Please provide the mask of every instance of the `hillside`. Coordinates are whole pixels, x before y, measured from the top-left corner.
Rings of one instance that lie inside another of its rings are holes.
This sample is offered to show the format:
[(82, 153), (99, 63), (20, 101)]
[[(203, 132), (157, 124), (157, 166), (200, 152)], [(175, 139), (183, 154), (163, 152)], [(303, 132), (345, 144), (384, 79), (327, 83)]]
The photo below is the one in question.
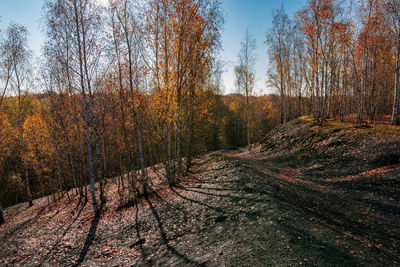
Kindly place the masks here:
[[(302, 175), (306, 176), (308, 181), (312, 179), (316, 181), (324, 182), (336, 180), (345, 180), (344, 177), (350, 180), (350, 176), (353, 176), (353, 182), (357, 182), (358, 178), (364, 178), (371, 177), (370, 181), (374, 181), (372, 175), (397, 169), (400, 162), (400, 130), (398, 127), (386, 126), (370, 126), (358, 127), (348, 126), (331, 120), (325, 123), (324, 127), (320, 127), (306, 116), (279, 127), (270, 132), (262, 141), (262, 150), (264, 154), (268, 154), (269, 161), (276, 162), (295, 168), (300, 168)], [(399, 181), (390, 179), (384, 183), (392, 182), (395, 184)]]
[(109, 180), (106, 188), (107, 200), (99, 217), (93, 216), (89, 203), (78, 203), (78, 196), (69, 202), (66, 196), (53, 203), (49, 209), (45, 198), (37, 200), (33, 208), (26, 209), (27, 202), (5, 209), (7, 224), (0, 226), (0, 265), (11, 264), (34, 265), (42, 263), (52, 265), (97, 265), (214, 266), (258, 266), (265, 265), (280, 266), (299, 265), (320, 266), (398, 266), (400, 262), (400, 161), (400, 139), (398, 128), (383, 127), (361, 128), (347, 127), (331, 121), (324, 127), (317, 126), (306, 117), (288, 123), (275, 129), (266, 136), (261, 145), (251, 151), (246, 149), (218, 151), (196, 159), (193, 171), (176, 187), (170, 188), (152, 172), (152, 192), (149, 198), (142, 198), (130, 206), (119, 207), (116, 180)]

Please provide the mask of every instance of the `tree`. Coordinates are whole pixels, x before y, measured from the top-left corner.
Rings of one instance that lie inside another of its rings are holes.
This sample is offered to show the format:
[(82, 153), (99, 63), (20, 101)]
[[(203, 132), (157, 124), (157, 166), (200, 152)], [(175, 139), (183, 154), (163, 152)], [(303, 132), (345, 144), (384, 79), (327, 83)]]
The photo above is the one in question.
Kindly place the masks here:
[(357, 45), (355, 49), (355, 62), (358, 67), (357, 70), (361, 75), (360, 83), (361, 87), (360, 97), (362, 97), (363, 111), (367, 117), (368, 121), (371, 122), (375, 120), (377, 116), (385, 116), (386, 103), (392, 102), (390, 97), (393, 86), (393, 79), (386, 79), (392, 75), (392, 67), (394, 63), (392, 51), (392, 45), (388, 37), (387, 29), (384, 19), (384, 12), (381, 1), (366, 1), (361, 7), (361, 28), (357, 40)]
[(396, 64), (395, 71), (395, 77), (394, 92), (393, 103), (392, 120), (391, 118), (392, 124), (398, 125), (400, 124), (399, 117), (399, 110), (400, 78), (400, 1), (396, 0), (388, 0), (385, 4), (386, 11), (388, 22), (391, 32), (392, 40), (394, 41), (395, 47)]
[[(341, 48), (340, 42), (347, 39), (343, 37), (348, 34), (348, 28), (341, 15), (343, 11), (338, 1), (334, 0), (310, 0), (307, 7), (299, 11), (296, 16), (300, 26), (300, 30), (304, 36), (304, 44), (307, 52), (305, 61), (307, 69), (306, 82), (312, 101), (314, 117), (321, 124), (330, 116), (332, 96), (336, 85), (338, 66), (338, 56), (341, 52)], [(362, 102), (359, 102), (358, 111), (362, 110)]]
[(2, 91), (0, 91), (1, 96), (0, 101), (0, 106), (1, 108), (6, 93), (8, 88), (10, 84), (10, 80), (13, 73), (12, 74), (13, 62), (14, 58), (13, 58), (11, 53), (8, 53), (7, 49), (9, 49), (9, 44), (7, 39), (3, 39), (5, 40), (0, 41), (0, 79), (2, 87), (1, 86)]
[(20, 175), (25, 177), (26, 189), (29, 207), (33, 206), (27, 162), (26, 153), (26, 143), (24, 137), (24, 122), (26, 118), (26, 113), (24, 109), (27, 99), (25, 95), (27, 88), (31, 83), (29, 75), (30, 73), (30, 64), (29, 66), (30, 52), (27, 46), (27, 30), (24, 26), (13, 23), (11, 23), (8, 28), (6, 34), (7, 36), (3, 46), (5, 57), (9, 59), (8, 62), (12, 64), (12, 75), (10, 78), (13, 89), (17, 92), (18, 106), (18, 124), (20, 143), (21, 160), (23, 167), (23, 174)]
[(128, 0), (125, 0), (120, 2), (119, 6), (114, 6), (117, 13), (118, 20), (121, 27), (124, 38), (124, 42), (127, 52), (128, 73), (126, 77), (129, 83), (129, 88), (131, 96), (131, 102), (136, 131), (138, 145), (142, 180), (143, 194), (147, 195), (147, 175), (144, 154), (144, 145), (142, 132), (141, 117), (140, 111), (137, 107), (137, 103), (136, 96), (138, 95), (141, 78), (141, 74), (139, 70), (141, 66), (139, 62), (143, 48), (143, 44), (141, 42), (141, 33), (139, 29), (138, 21), (135, 19), (133, 11)]
[[(4, 215), (2, 209), (2, 204), (9, 204), (6, 198), (6, 196), (9, 190), (4, 186), (7, 185), (14, 186), (8, 179), (7, 175), (11, 170), (7, 170), (8, 163), (12, 157), (17, 161), (21, 157), (18, 155), (12, 155), (17, 151), (17, 147), (19, 142), (18, 133), (17, 129), (14, 128), (9, 121), (8, 115), (4, 112), (0, 112), (0, 181), (2, 189), (0, 193), (0, 221), (5, 222)], [(23, 183), (20, 187), (24, 188)], [(17, 191), (15, 187), (13, 189)], [(11, 193), (12, 195), (15, 191)]]
[(4, 214), (3, 213), (3, 209), (1, 205), (1, 202), (0, 204), (0, 224), (1, 226), (4, 222), (5, 224)]
[[(4, 52), (3, 46), (1, 43), (0, 46), (0, 67), (3, 73), (3, 67), (5, 67), (7, 71), (6, 72), (6, 79), (4, 87), (3, 92), (1, 95), (0, 104), (0, 112), (1, 110), (1, 109), (5, 93), (7, 89), (9, 81), (11, 74), (11, 66), (4, 62), (4, 60), (1, 56), (2, 56)], [(5, 223), (5, 221), (3, 213), (3, 209), (1, 203), (1, 199), (0, 202), (0, 225), (4, 223)], [(4, 79), (2, 74), (0, 74), (0, 79)], [(1, 20), (1, 16), (0, 18)], [(0, 31), (1, 33), (1, 29)]]
[(293, 42), (293, 26), (291, 21), (285, 12), (283, 4), (280, 9), (273, 11), (273, 25), (267, 34), (266, 43), (268, 47), (269, 60), (271, 65), (268, 75), (269, 75), (269, 84), (272, 86), (277, 87), (280, 97), (280, 117), (281, 123), (287, 122), (289, 113), (288, 115), (287, 109), (290, 104), (288, 101), (290, 94), (290, 79), (291, 57)]
[(256, 43), (255, 38), (252, 37), (247, 29), (245, 35), (241, 43), (241, 49), (238, 56), (239, 57), (238, 64), (235, 68), (236, 84), (237, 89), (239, 93), (244, 93), (245, 97), (245, 115), (247, 135), (247, 145), (250, 150), (250, 118), (251, 114), (250, 107), (250, 98), (249, 98), (252, 94), (254, 85), (255, 73), (254, 69), (255, 59), (255, 55)]
[[(90, 45), (86, 43), (87, 35), (91, 27), (95, 27), (98, 25), (91, 20), (97, 15), (91, 13), (94, 4), (84, 0), (73, 0), (73, 22), (75, 22), (74, 31), (75, 31), (74, 35), (76, 42), (75, 44), (78, 55), (79, 76), (81, 93), (82, 99), (83, 115), (85, 126), (86, 141), (87, 145), (89, 168), (93, 210), (96, 214), (98, 211), (95, 190), (94, 168), (92, 146), (92, 138), (90, 132), (90, 126), (89, 116), (92, 111), (87, 96), (88, 92), (90, 95), (90, 79), (88, 79), (88, 64), (87, 51)], [(97, 54), (92, 56), (98, 56)], [(90, 33), (95, 33), (94, 31)]]
[(46, 41), (43, 47), (45, 57), (44, 62), (41, 68), (45, 87), (50, 97), (49, 120), (52, 130), (53, 141), (57, 139), (56, 154), (64, 158), (57, 157), (59, 166), (60, 161), (65, 161), (64, 166), (68, 166), (69, 170), (64, 172), (66, 177), (72, 177), (72, 184), (76, 189), (76, 193), (80, 195), (80, 202), (85, 193), (86, 201), (86, 164), (84, 150), (82, 150), (85, 141), (81, 134), (84, 130), (82, 124), (81, 99), (78, 97), (80, 93), (79, 87), (78, 71), (76, 67), (77, 63), (75, 44), (74, 31), (73, 27), (75, 24), (71, 20), (72, 7), (65, 6), (64, 2), (47, 1), (44, 6), (46, 22)]
[(192, 156), (197, 152), (192, 147), (196, 145), (195, 138), (196, 116), (199, 116), (197, 106), (199, 94), (204, 88), (206, 77), (210, 71), (213, 60), (214, 54), (219, 45), (220, 31), (222, 20), (219, 1), (209, 0), (190, 0), (168, 1), (155, 0), (150, 2), (149, 10), (145, 13), (148, 18), (146, 25), (146, 30), (149, 34), (145, 35), (149, 49), (148, 53), (154, 89), (152, 105), (155, 114), (154, 119), (154, 126), (157, 130), (161, 143), (160, 148), (164, 163), (166, 174), (171, 185), (176, 184), (184, 173), (182, 157), (186, 155), (186, 172), (190, 168)]
[[(386, 114), (392, 113), (392, 123), (396, 125), (398, 118), (398, 106), (400, 73), (399, 68), (400, 41), (399, 1), (379, 0), (375, 1), (367, 0), (351, 3), (335, 0), (309, 0), (307, 6), (296, 13), (294, 24), (284, 12), (283, 8), (274, 12), (273, 26), (267, 34), (267, 42), (270, 62), (269, 79), (269, 85), (278, 88), (280, 96), (279, 106), (282, 122), (294, 118), (293, 108), (297, 105), (296, 117), (302, 114), (312, 114), (320, 125), (331, 116), (338, 117), (341, 121), (345, 121), (345, 115), (354, 115), (357, 124), (376, 122), (379, 117), (383, 121)], [(391, 101), (392, 91), (393, 87), (394, 96)], [(297, 104), (294, 103), (297, 96)]]
[[(93, 209), (96, 214), (98, 209), (95, 191), (95, 167), (97, 167), (98, 175), (98, 179), (102, 182), (102, 176), (99, 143), (99, 122), (95, 112), (94, 91), (100, 83), (98, 77), (100, 75), (99, 64), (101, 57), (101, 52), (99, 36), (102, 25), (101, 17), (97, 6), (93, 1), (85, 0), (62, 1), (50, 0), (45, 5), (47, 12), (47, 37), (46, 46), (52, 57), (48, 60), (59, 61), (59, 66), (63, 73), (62, 78), (66, 77), (66, 87), (69, 91), (70, 97), (79, 101), (81, 105), (81, 115), (83, 119), (87, 153), (87, 160), (89, 167), (89, 179), (90, 183)], [(80, 98), (77, 98), (74, 90), (80, 93)], [(95, 157), (97, 157), (97, 166), (95, 166)], [(92, 150), (93, 142), (95, 147), (95, 151)], [(77, 130), (80, 126), (77, 120)], [(58, 50), (60, 44), (62, 49)], [(95, 137), (91, 136), (94, 132)]]

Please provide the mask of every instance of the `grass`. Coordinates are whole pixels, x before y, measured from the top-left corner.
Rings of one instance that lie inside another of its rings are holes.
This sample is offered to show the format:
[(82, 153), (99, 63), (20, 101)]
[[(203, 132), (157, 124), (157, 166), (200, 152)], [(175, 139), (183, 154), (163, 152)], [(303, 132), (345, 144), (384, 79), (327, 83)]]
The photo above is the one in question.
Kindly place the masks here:
[[(378, 136), (400, 136), (400, 127), (396, 126), (386, 125), (369, 125), (360, 127), (356, 127), (351, 124), (347, 124), (331, 119), (327, 120), (321, 128), (321, 130), (326, 130), (332, 133), (340, 132), (344, 133), (355, 134), (367, 135)], [(299, 120), (307, 122), (313, 123), (313, 127), (316, 122), (312, 116), (303, 116), (298, 118)]]
[(355, 127), (351, 125), (346, 126), (345, 124), (332, 120), (328, 120), (330, 121), (327, 121), (324, 127), (330, 131), (334, 131), (338, 132), (342, 131), (346, 133), (355, 134), (367, 135), (378, 136), (400, 136), (400, 127), (393, 126), (387, 125), (369, 125), (366, 127)]
[(225, 154), (220, 154), (222, 155), (212, 155), (212, 157), (207, 161), (210, 162), (219, 162), (227, 160), (233, 159), (233, 158)]
[(300, 119), (300, 120), (309, 122), (313, 122), (316, 120), (311, 116), (302, 116), (298, 118)]

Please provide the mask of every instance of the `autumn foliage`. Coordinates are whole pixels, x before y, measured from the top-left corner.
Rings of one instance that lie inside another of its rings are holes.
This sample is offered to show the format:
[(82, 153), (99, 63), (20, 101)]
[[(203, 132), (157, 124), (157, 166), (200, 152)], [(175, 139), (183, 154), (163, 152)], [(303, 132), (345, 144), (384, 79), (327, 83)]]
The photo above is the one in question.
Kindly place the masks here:
[[(26, 29), (17, 25), (10, 25), (8, 32), (20, 30), (20, 40), (14, 35), (5, 36), (2, 48), (2, 72), (1, 89), (4, 94), (0, 108), (0, 201), (5, 207), (24, 201), (48, 195), (50, 201), (61, 195), (75, 193), (83, 200), (92, 199), (94, 211), (98, 210), (98, 201), (105, 201), (104, 190), (107, 178), (117, 178), (120, 204), (123, 205), (146, 193), (148, 180), (146, 168), (160, 163), (162, 167), (162, 176), (170, 185), (174, 185), (190, 172), (192, 162), (195, 157), (209, 151), (246, 145), (250, 139), (253, 144), (276, 124), (275, 96), (245, 97), (239, 94), (223, 96), (221, 92), (218, 52), (220, 48), (220, 38), (223, 21), (220, 2), (212, 0), (149, 0), (141, 7), (128, 0), (111, 2), (105, 9), (88, 0), (60, 1), (46, 0), (44, 6), (44, 31), (46, 37), (40, 62), (32, 72), (19, 75), (27, 63), (33, 62), (26, 42)], [(16, 44), (12, 54), (7, 46)], [(8, 67), (11, 63), (16, 70)]]
[(278, 104), (281, 115), (281, 123), (303, 114), (312, 115), (321, 124), (328, 118), (335, 117), (343, 122), (348, 114), (355, 114), (357, 125), (387, 122), (384, 115), (392, 115), (391, 124), (398, 124), (399, 72), (399, 19), (400, 3), (396, 1), (385, 0), (373, 1), (366, 0), (353, 2), (330, 0), (310, 0), (304, 8), (300, 10), (290, 19), (283, 7), (275, 11), (274, 15), (273, 26), (267, 34), (267, 42), (271, 66), (269, 73), (269, 84), (277, 89), (281, 98)]

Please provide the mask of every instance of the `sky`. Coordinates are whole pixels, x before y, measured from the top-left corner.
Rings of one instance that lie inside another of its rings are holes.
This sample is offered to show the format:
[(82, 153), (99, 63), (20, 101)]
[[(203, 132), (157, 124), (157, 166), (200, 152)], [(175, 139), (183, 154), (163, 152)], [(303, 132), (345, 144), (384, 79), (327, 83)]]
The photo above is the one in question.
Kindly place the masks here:
[(280, 9), (282, 2), (287, 13), (291, 15), (305, 6), (307, 2), (306, 0), (287, 0), (283, 1), (277, 0), (222, 0), (222, 5), (225, 15), (225, 24), (222, 36), (222, 48), (221, 59), (227, 62), (226, 67), (222, 77), (224, 85), (224, 93), (231, 93), (236, 91), (235, 86), (235, 78), (233, 69), (238, 60), (238, 54), (240, 50), (240, 44), (244, 36), (247, 28), (256, 40), (256, 60), (254, 68), (256, 73), (255, 78), (254, 94), (261, 95), (275, 92), (273, 88), (267, 88), (266, 83), (267, 77), (268, 61), (267, 48), (265, 44), (266, 32), (271, 28), (272, 20), (272, 14), (274, 9)]
[[(283, 3), (287, 13), (291, 15), (306, 5), (307, 0), (221, 0), (225, 23), (222, 32), (222, 43), (221, 60), (225, 63), (222, 77), (224, 94), (235, 92), (235, 80), (233, 68), (237, 64), (238, 56), (240, 49), (240, 43), (244, 36), (246, 29), (255, 37), (257, 46), (256, 53), (256, 60), (254, 68), (256, 73), (254, 93), (258, 95), (274, 93), (274, 89), (266, 87), (266, 75), (268, 67), (268, 58), (266, 45), (264, 44), (266, 32), (271, 28), (273, 9), (278, 9)], [(43, 36), (41, 31), (42, 25), (41, 19), (43, 0), (0, 0), (0, 29), (4, 31), (9, 23), (13, 21), (26, 26), (29, 32), (28, 41), (31, 48), (36, 56), (40, 56), (40, 50), (43, 40)], [(101, 2), (106, 0), (96, 0)]]

